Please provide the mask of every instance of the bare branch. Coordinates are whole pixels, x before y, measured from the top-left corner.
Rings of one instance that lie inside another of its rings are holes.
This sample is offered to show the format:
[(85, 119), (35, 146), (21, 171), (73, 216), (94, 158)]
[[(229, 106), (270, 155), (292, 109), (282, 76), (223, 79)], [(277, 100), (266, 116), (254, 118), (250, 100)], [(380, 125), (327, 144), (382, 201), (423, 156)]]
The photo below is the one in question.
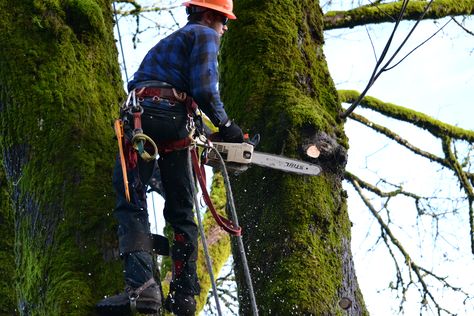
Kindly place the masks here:
[[(364, 89), (360, 95), (351, 105), (345, 112), (340, 114), (340, 118), (345, 118), (358, 106), (360, 102), (365, 96), (368, 91), (378, 78), (380, 75), (404, 44), (403, 42), (399, 47), (397, 51), (392, 56), (389, 62), (380, 70), (379, 69), (385, 57), (389, 50), (391, 44), (403, 15), (407, 7), (409, 0), (403, 0), (401, 4), (400, 10), (391, 34), (385, 45), (383, 50), (379, 59), (376, 63), (369, 81)], [(406, 41), (410, 35), (405, 38), (405, 42)]]
[[(394, 68), (400, 64), (402, 62), (410, 55), (416, 50), (425, 44), (435, 36), (448, 25), (451, 21), (452, 20), (448, 20), (447, 22), (434, 33), (431, 35), (425, 40), (412, 49), (402, 58), (396, 63), (392, 66), (385, 68), (384, 71), (388, 71)], [(412, 31), (414, 29), (413, 27)]]
[(117, 3), (122, 3), (130, 5), (134, 8), (129, 10), (123, 9), (117, 10), (117, 14), (121, 15), (122, 16), (127, 16), (131, 15), (135, 16), (139, 14), (146, 13), (150, 13), (162, 11), (167, 11), (175, 9), (180, 7), (182, 5), (173, 4), (171, 3), (167, 5), (163, 5), (159, 6), (159, 5), (144, 6), (140, 5), (137, 1), (131, 0), (125, 0), (121, 1), (114, 1)]
[(473, 36), (474, 36), (474, 32), (473, 32), (469, 30), (460, 23), (453, 17), (452, 16), (452, 20), (467, 33)]
[(474, 195), (474, 191), (472, 186), (466, 174), (463, 170), (461, 165), (460, 165), (451, 149), (451, 139), (447, 136), (443, 138), (442, 144), (443, 146), (443, 150), (446, 156), (446, 158), (452, 166), (451, 168), (455, 173), (460, 183), (468, 198), (469, 212), (470, 231), (471, 243), (471, 251), (474, 255), (474, 211), (473, 207)]
[(450, 166), (446, 160), (435, 155), (425, 151), (413, 145), (403, 138), (389, 129), (385, 127), (372, 122), (364, 117), (355, 113), (351, 113), (350, 118), (382, 134), (395, 141), (401, 145), (405, 147), (414, 153), (430, 160), (431, 161), (436, 162), (440, 164), (445, 167), (450, 168)]
[[(395, 236), (388, 225), (370, 202), (368, 198), (365, 196), (359, 183), (355, 178), (345, 178), (350, 182), (357, 192), (364, 203), (376, 219), (383, 231), (383, 237), (388, 245), (388, 242), (385, 236), (388, 236), (388, 240), (395, 246), (402, 255), (409, 270), (411, 276), (411, 271), (415, 274), (417, 281), (421, 286), (421, 294), (423, 298), (423, 302), (427, 302), (427, 297), (433, 303), (439, 313), (444, 312), (450, 315), (455, 315), (448, 310), (442, 307), (432, 293), (425, 279), (427, 275), (433, 276), (437, 280), (442, 282), (444, 286), (446, 286), (453, 290), (458, 291), (459, 288), (450, 285), (445, 278), (440, 277), (433, 273), (426, 273), (426, 269), (420, 266), (414, 261)], [(409, 286), (415, 282), (415, 281), (410, 278), (410, 282), (403, 288), (403, 279), (400, 280), (401, 274), (397, 263), (396, 262), (397, 274), (397, 285), (401, 284), (403, 293), (407, 291)], [(393, 259), (396, 261), (394, 254), (390, 252)], [(468, 296), (466, 293), (466, 299)]]
[[(471, 247), (471, 251), (474, 255), (474, 209), (473, 205), (474, 199), (473, 178), (473, 174), (463, 169), (463, 165), (467, 162), (460, 163), (457, 156), (451, 148), (452, 139), (466, 140), (471, 143), (474, 141), (474, 132), (447, 124), (432, 118), (425, 114), (421, 113), (396, 105), (382, 102), (374, 98), (366, 97), (362, 100), (361, 105), (393, 118), (408, 122), (414, 125), (427, 130), (433, 135), (441, 140), (443, 150), (445, 157), (441, 158), (414, 146), (394, 132), (383, 126), (374, 123), (362, 116), (353, 113), (349, 116), (355, 120), (395, 141), (408, 149), (414, 153), (430, 160), (436, 162), (453, 171), (466, 195), (468, 204), (469, 212)], [(342, 101), (356, 97), (357, 92), (351, 91), (340, 91), (340, 96)], [(384, 196), (374, 188), (366, 187), (380, 196)], [(391, 194), (399, 194), (399, 192), (395, 191)]]
[(386, 198), (384, 204), (384, 208), (388, 210), (388, 204), (391, 198), (399, 196), (404, 196), (413, 200), (418, 214), (419, 216), (424, 215), (429, 216), (437, 222), (438, 222), (441, 217), (449, 213), (453, 213), (457, 211), (456, 207), (451, 211), (447, 211), (442, 209), (438, 209), (438, 206), (434, 205), (433, 202), (437, 203), (441, 201), (448, 201), (454, 204), (465, 201), (465, 198), (460, 199), (456, 199), (449, 197), (441, 197), (436, 194), (429, 196), (421, 196), (415, 193), (404, 190), (402, 186), (389, 183), (384, 180), (379, 180), (395, 188), (395, 190), (389, 191), (383, 191), (379, 188), (379, 184), (374, 185), (367, 182), (350, 172), (346, 171), (344, 176), (346, 180), (357, 181), (362, 188), (371, 192), (381, 198)]

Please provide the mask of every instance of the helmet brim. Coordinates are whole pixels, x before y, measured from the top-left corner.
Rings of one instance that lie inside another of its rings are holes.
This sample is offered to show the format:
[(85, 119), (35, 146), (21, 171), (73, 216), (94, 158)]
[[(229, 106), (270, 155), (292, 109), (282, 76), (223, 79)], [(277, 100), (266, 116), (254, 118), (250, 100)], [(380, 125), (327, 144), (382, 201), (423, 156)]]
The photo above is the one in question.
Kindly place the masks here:
[(238, 18), (233, 14), (234, 13), (230, 10), (226, 10), (219, 6), (207, 3), (197, 3), (191, 0), (192, 1), (187, 1), (182, 4), (183, 5), (187, 7), (194, 5), (196, 6), (208, 8), (221, 13), (231, 20), (234, 20)]

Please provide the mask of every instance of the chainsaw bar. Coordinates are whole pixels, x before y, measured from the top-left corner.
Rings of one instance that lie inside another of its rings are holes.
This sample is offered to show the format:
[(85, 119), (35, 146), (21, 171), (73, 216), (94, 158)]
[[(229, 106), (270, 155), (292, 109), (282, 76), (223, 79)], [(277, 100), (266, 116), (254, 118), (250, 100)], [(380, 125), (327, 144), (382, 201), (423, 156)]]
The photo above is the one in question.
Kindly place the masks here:
[[(220, 153), (225, 162), (230, 163), (236, 163), (242, 165), (254, 164), (279, 170), (304, 175), (309, 175), (313, 176), (317, 175), (321, 172), (321, 168), (317, 165), (310, 163), (293, 159), (292, 159), (277, 155), (258, 152), (253, 150), (253, 145), (248, 143), (234, 143), (214, 142), (213, 145), (216, 150)], [(218, 160), (217, 156), (211, 151), (209, 154), (209, 158), (213, 160)]]
[(267, 167), (293, 173), (313, 176), (317, 175), (321, 172), (321, 168), (317, 165), (306, 162), (291, 159), (281, 156), (258, 152), (254, 151), (252, 156), (251, 163), (255, 164), (260, 166)]

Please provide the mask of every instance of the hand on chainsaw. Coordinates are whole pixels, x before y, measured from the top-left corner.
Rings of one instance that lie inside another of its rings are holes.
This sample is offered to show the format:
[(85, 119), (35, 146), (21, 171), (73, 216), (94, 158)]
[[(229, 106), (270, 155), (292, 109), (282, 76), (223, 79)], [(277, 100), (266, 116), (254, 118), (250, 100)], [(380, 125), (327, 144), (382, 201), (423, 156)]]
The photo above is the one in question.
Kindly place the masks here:
[(229, 120), (227, 123), (220, 127), (219, 128), (219, 133), (222, 138), (224, 142), (237, 143), (242, 143), (244, 140), (244, 136), (241, 128), (236, 124), (232, 121)]

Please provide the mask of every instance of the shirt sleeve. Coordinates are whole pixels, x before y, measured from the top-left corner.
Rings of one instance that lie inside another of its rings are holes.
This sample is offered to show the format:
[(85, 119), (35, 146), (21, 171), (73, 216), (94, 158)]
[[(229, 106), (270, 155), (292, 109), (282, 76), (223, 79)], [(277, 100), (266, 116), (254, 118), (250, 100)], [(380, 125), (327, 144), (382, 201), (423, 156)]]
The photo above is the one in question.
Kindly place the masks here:
[(219, 47), (219, 38), (216, 31), (208, 27), (203, 27), (196, 32), (193, 47), (191, 51), (189, 63), (190, 67), (190, 89), (192, 96), (201, 109), (209, 118), (215, 126), (222, 126), (228, 119), (224, 106), (221, 100), (218, 85), (218, 64), (217, 59)]

